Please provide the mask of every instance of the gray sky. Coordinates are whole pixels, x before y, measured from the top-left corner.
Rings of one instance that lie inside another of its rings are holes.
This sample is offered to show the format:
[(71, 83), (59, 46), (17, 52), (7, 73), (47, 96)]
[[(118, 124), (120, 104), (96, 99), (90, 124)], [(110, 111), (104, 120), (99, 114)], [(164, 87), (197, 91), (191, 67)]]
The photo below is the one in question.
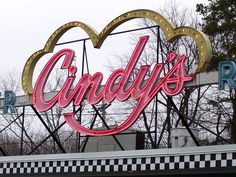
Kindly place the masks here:
[[(31, 54), (42, 48), (49, 37), (57, 28), (66, 23), (72, 21), (80, 21), (90, 25), (99, 32), (113, 19), (121, 14), (130, 10), (141, 9), (149, 9), (154, 10), (164, 6), (170, 0), (96, 0), (86, 0), (82, 1), (78, 0), (7, 0), (1, 2), (0, 9), (0, 19), (1, 23), (0, 30), (0, 55), (1, 67), (0, 74), (9, 71), (15, 70), (21, 72), (26, 61)], [(184, 7), (195, 8), (196, 3), (207, 3), (207, 0), (176, 0), (177, 5)], [(74, 38), (78, 40), (78, 37)]]

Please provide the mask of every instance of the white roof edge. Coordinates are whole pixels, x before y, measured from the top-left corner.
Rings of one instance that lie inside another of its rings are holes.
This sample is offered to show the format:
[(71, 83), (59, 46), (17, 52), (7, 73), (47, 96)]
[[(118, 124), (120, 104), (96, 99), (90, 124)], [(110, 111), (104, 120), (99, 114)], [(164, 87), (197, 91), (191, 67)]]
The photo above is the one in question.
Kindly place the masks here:
[(141, 150), (123, 151), (102, 152), (82, 153), (78, 153), (56, 154), (37, 155), (17, 156), (12, 156), (0, 157), (0, 163), (7, 162), (27, 162), (54, 161), (76, 160), (86, 160), (107, 159), (123, 158), (142, 157), (155, 157), (162, 156), (181, 155), (200, 154), (221, 153), (225, 153), (236, 152), (236, 144), (231, 144), (229, 145), (215, 145), (209, 146), (189, 147), (185, 148), (159, 149)]

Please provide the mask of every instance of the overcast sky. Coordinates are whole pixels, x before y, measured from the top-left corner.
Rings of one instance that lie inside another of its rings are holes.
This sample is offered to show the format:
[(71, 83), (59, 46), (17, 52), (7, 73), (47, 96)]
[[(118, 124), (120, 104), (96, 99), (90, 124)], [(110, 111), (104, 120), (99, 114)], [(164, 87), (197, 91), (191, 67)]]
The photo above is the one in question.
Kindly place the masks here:
[[(99, 32), (103, 29), (104, 26), (117, 16), (130, 10), (141, 9), (148, 9), (155, 10), (165, 5), (170, 0), (94, 0), (86, 0), (82, 1), (78, 0), (6, 0), (1, 2), (0, 9), (0, 18), (1, 22), (0, 29), (0, 55), (1, 67), (0, 74), (9, 71), (16, 70), (21, 72), (26, 61), (31, 54), (42, 48), (49, 37), (57, 28), (66, 23), (72, 21), (81, 21), (92, 26)], [(181, 6), (195, 9), (196, 3), (207, 3), (207, 0), (176, 0), (176, 3)]]

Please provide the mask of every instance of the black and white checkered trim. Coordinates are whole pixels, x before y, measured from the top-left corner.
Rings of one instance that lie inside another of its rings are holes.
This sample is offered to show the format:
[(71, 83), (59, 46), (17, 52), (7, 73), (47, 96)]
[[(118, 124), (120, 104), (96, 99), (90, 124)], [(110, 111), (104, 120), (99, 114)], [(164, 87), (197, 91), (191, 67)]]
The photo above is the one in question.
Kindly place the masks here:
[(169, 155), (161, 156), (156, 155), (156, 156), (145, 157), (145, 154), (140, 157), (131, 157), (123, 158), (125, 157), (119, 158), (104, 159), (64, 160), (24, 161), (25, 162), (0, 162), (0, 174), (31, 174), (38, 173), (36, 174), (53, 173), (84, 173), (97, 172), (95, 173), (104, 172), (116, 172), (121, 171), (125, 172), (132, 171), (157, 171), (185, 169), (194, 169), (213, 168), (236, 167), (236, 152), (232, 152), (228, 153), (193, 154), (183, 155), (177, 155), (173, 154)]

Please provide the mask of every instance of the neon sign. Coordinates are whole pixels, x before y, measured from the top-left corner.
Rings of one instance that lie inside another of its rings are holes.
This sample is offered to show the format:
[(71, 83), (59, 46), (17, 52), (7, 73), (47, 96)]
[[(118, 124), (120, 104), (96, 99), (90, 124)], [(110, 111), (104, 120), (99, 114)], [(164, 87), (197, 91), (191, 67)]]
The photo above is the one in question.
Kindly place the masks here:
[[(85, 97), (88, 104), (95, 104), (102, 100), (110, 104), (113, 100), (124, 101), (131, 98), (137, 101), (135, 108), (126, 120), (116, 128), (105, 130), (101, 130), (97, 131), (88, 129), (79, 124), (76, 120), (74, 113), (70, 112), (64, 114), (65, 119), (70, 126), (75, 130), (88, 135), (99, 136), (112, 135), (125, 130), (131, 126), (136, 121), (140, 114), (158, 92), (162, 91), (166, 94), (172, 96), (177, 94), (182, 90), (184, 83), (193, 79), (193, 77), (185, 73), (184, 67), (185, 55), (180, 56), (174, 65), (161, 80), (160, 75), (164, 67), (165, 63), (157, 63), (154, 67), (148, 80), (144, 82), (145, 76), (150, 68), (150, 66), (141, 66), (137, 75), (133, 82), (128, 88), (128, 81), (139, 58), (148, 40), (149, 36), (144, 36), (140, 38), (125, 69), (119, 69), (114, 71), (108, 79), (102, 91), (98, 91), (102, 81), (103, 77), (102, 73), (97, 72), (92, 76), (88, 74), (83, 75), (73, 89), (71, 88), (76, 77), (77, 67), (71, 65), (74, 55), (74, 51), (70, 49), (63, 49), (56, 53), (46, 64), (36, 82), (34, 88), (32, 85), (32, 78), (34, 69), (37, 63), (42, 56), (53, 51), (55, 45), (62, 35), (70, 29), (76, 27), (83, 29), (89, 36), (95, 48), (99, 48), (105, 40), (108, 35), (118, 26), (127, 21), (136, 18), (146, 18), (151, 20), (160, 26), (164, 33), (167, 41), (172, 42), (178, 38), (184, 36), (191, 36), (196, 42), (199, 53), (197, 72), (204, 71), (207, 62), (210, 61), (211, 51), (211, 46), (208, 38), (201, 32), (190, 27), (183, 27), (175, 28), (169, 21), (159, 14), (153, 11), (147, 10), (134, 10), (121, 15), (110, 22), (100, 34), (82, 22), (70, 22), (57, 29), (51, 36), (43, 49), (36, 52), (28, 59), (25, 65), (22, 76), (22, 84), (24, 91), (28, 94), (33, 95), (33, 103), (37, 110), (42, 111), (46, 111), (51, 108), (57, 103), (62, 109), (72, 103), (78, 107)], [(51, 99), (46, 101), (43, 96), (45, 84), (54, 66), (62, 57), (64, 60), (61, 69), (67, 69), (70, 74), (59, 92)], [(171, 52), (165, 61), (166, 63), (174, 61), (177, 57), (177, 53)], [(174, 84), (174, 88), (168, 87)]]
[[(118, 69), (113, 72), (108, 79), (102, 91), (98, 92), (103, 77), (102, 73), (97, 72), (92, 76), (88, 74), (83, 75), (82, 77), (71, 92), (70, 91), (76, 76), (73, 75), (77, 70), (75, 66), (71, 66), (71, 63), (74, 58), (74, 51), (70, 49), (64, 49), (55, 54), (48, 62), (42, 71), (35, 85), (33, 93), (33, 101), (36, 108), (40, 111), (46, 111), (53, 107), (58, 102), (59, 107), (63, 108), (67, 106), (72, 102), (76, 106), (80, 105), (84, 98), (87, 98), (88, 104), (95, 104), (102, 100), (107, 103), (111, 102), (115, 99), (121, 101), (125, 101), (130, 97), (138, 101), (131, 115), (120, 125), (114, 129), (97, 131), (88, 129), (80, 125), (76, 120), (74, 113), (65, 113), (64, 116), (68, 124), (75, 130), (88, 135), (99, 136), (116, 134), (129, 128), (137, 119), (142, 111), (159, 91), (162, 90), (168, 95), (172, 96), (178, 94), (182, 89), (185, 82), (192, 80), (193, 77), (185, 74), (184, 66), (185, 56), (181, 56), (175, 64), (160, 82), (157, 81), (160, 79), (160, 74), (164, 67), (165, 63), (159, 63), (155, 65), (149, 78), (145, 84), (143, 84), (145, 76), (148, 71), (150, 66), (143, 66), (140, 68), (136, 78), (128, 89), (127, 86), (128, 82), (148, 39), (148, 35), (140, 38), (132, 55), (125, 69)], [(62, 56), (66, 56), (61, 67), (63, 69), (68, 69), (71, 74), (66, 80), (60, 91), (51, 99), (47, 101), (44, 100), (43, 93), (46, 82), (56, 62), (59, 61)], [(166, 62), (171, 62), (176, 58), (176, 54), (172, 52), (167, 59)], [(174, 89), (169, 88), (169, 84), (175, 84)], [(113, 86), (116, 84), (115, 89)]]

